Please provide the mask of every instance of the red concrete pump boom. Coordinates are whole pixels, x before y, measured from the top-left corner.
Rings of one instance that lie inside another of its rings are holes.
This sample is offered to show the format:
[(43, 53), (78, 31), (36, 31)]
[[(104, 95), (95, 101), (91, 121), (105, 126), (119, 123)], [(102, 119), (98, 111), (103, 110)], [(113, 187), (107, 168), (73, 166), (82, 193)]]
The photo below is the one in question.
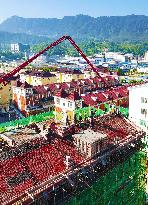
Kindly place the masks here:
[(12, 71), (6, 74), (1, 77), (0, 78), (0, 83), (4, 83), (4, 86), (7, 81), (11, 77), (17, 73), (23, 68), (25, 67), (38, 57), (45, 52), (51, 48), (59, 44), (65, 40), (68, 40), (72, 45), (86, 61), (90, 66), (94, 72), (96, 72), (98, 76), (102, 79), (103, 82), (107, 85), (106, 81), (102, 78), (97, 70), (82, 51), (77, 45), (73, 39), (69, 36), (63, 36), (57, 40), (38, 53), (20, 65)]

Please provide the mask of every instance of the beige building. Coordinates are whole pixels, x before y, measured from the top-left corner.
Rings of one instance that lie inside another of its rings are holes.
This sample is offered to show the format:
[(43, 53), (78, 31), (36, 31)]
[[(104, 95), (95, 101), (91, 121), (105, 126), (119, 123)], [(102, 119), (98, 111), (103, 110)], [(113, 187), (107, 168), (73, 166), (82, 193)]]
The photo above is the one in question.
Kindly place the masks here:
[(28, 84), (35, 86), (41, 85), (45, 85), (50, 84), (57, 83), (57, 79), (56, 75), (49, 72), (41, 71), (33, 71), (29, 73), (22, 73), (20, 76), (21, 83), (22, 81), (24, 84), (25, 80)]
[[(9, 80), (8, 84), (4, 85), (3, 83), (0, 83), (0, 109), (3, 111), (7, 111), (9, 109), (9, 105), (12, 100), (12, 93), (13, 95), (12, 87), (14, 84), (17, 77), (11, 77), (10, 82)], [(2, 73), (1, 76), (3, 75)]]
[(85, 130), (80, 132), (81, 133), (75, 134), (73, 135), (75, 144), (80, 151), (80, 152), (84, 154), (89, 158), (91, 158), (95, 156), (101, 151), (103, 151), (106, 147), (107, 135), (103, 134), (99, 132), (94, 132), (93, 130), (89, 129)]
[(0, 107), (2, 110), (3, 111), (7, 111), (9, 107), (10, 101), (12, 100), (12, 96), (11, 83), (10, 83), (4, 86), (1, 82), (0, 87)]
[(56, 72), (55, 74), (57, 78), (57, 83), (70, 82), (73, 80), (77, 80), (75, 81), (82, 79), (84, 79), (84, 73), (83, 73), (79, 70), (71, 70), (65, 69), (67, 70), (63, 69), (64, 70), (60, 69), (62, 70)]

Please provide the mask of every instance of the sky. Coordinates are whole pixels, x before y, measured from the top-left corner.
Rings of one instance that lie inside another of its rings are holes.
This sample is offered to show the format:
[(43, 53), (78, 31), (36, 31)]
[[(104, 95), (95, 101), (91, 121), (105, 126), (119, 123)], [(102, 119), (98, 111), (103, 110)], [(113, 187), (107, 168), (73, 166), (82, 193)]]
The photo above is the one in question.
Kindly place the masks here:
[(34, 18), (32, 17), (45, 18), (62, 18), (65, 16), (71, 16), (79, 14), (84, 14), (89, 15), (94, 17), (105, 16), (127, 15), (134, 14), (144, 15), (148, 15), (148, 0), (0, 0), (0, 22), (1, 22), (7, 18), (12, 16), (15, 15), (23, 17), (29, 17)]

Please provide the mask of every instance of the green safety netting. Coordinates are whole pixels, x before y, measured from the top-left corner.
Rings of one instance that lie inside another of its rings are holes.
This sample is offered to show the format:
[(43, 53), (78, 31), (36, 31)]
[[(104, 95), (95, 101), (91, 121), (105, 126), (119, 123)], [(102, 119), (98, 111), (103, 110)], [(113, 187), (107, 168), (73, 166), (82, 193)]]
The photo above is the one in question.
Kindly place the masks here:
[[(49, 119), (54, 118), (54, 116), (53, 112), (44, 112), (46, 113), (35, 114), (37, 115), (29, 116), (29, 117), (18, 120), (7, 122), (5, 123), (1, 123), (0, 126), (1, 129), (6, 128), (12, 127), (11, 128), (19, 126), (26, 126), (34, 122), (40, 122), (45, 121)], [(106, 103), (105, 104), (105, 111), (99, 108), (95, 108), (90, 106), (88, 107), (77, 109), (75, 111), (75, 115), (77, 120), (81, 120), (79, 119), (85, 120), (83, 119), (88, 118), (92, 115), (95, 116), (99, 116), (104, 114), (110, 111), (110, 105)], [(128, 108), (118, 107), (119, 111), (125, 116), (127, 117), (128, 115)]]
[[(106, 103), (104, 104), (105, 106), (104, 105), (105, 109), (106, 110), (99, 109), (101, 108), (88, 107), (82, 108), (75, 110), (76, 119), (79, 120), (81, 117), (83, 121), (84, 118), (87, 118), (91, 116), (89, 115), (99, 116), (109, 112), (110, 110), (110, 105)], [(114, 108), (118, 108), (121, 113), (126, 117), (128, 117), (128, 108), (124, 108), (119, 106), (115, 106), (114, 104)]]
[[(146, 167), (140, 176), (139, 173), (139, 169), (141, 170), (143, 167), (143, 163), (146, 166), (146, 155), (144, 152), (140, 151), (141, 152), (137, 152), (123, 162), (113, 168), (108, 170), (104, 175), (99, 177), (91, 186), (86, 186), (86, 188), (82, 191), (70, 199), (70, 201), (65, 203), (64, 205), (85, 205), (83, 204), (90, 205), (125, 205), (123, 204), (130, 205), (144, 205), (145, 203), (145, 191), (146, 181), (145, 179)], [(143, 159), (143, 161), (142, 161), (138, 159)]]
[(26, 126), (34, 122), (41, 122), (49, 119), (54, 118), (54, 116), (53, 112), (45, 112), (47, 113), (42, 113), (27, 117), (28, 118), (23, 118), (19, 120), (12, 121), (4, 123), (2, 123), (0, 124), (0, 128), (1, 130), (7, 128), (21, 126)]

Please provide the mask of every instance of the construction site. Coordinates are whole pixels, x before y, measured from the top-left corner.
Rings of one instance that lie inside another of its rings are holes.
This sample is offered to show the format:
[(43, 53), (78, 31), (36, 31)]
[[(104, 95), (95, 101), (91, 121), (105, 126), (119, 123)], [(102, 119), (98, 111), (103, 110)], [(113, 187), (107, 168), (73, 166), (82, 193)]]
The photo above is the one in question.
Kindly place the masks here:
[[(104, 112), (96, 117), (90, 109), (88, 119), (74, 119), (74, 123), (65, 125), (57, 123), (53, 120), (35, 123), (32, 122), (16, 129), (7, 131), (2, 134), (4, 142), (1, 142), (0, 161), (0, 204), (5, 205), (56, 205), (146, 205), (146, 177), (147, 161), (145, 149), (145, 141), (146, 133), (132, 122), (117, 109), (116, 109), (106, 113)], [(52, 47), (67, 39), (77, 50), (96, 73), (97, 71), (85, 55), (69, 36), (64, 36), (25, 62), (13, 71), (0, 78), (0, 83), (6, 84), (10, 76), (14, 75), (40, 55)], [(104, 89), (114, 90), (106, 82), (104, 82)], [(104, 80), (99, 73), (96, 74), (103, 80)]]

